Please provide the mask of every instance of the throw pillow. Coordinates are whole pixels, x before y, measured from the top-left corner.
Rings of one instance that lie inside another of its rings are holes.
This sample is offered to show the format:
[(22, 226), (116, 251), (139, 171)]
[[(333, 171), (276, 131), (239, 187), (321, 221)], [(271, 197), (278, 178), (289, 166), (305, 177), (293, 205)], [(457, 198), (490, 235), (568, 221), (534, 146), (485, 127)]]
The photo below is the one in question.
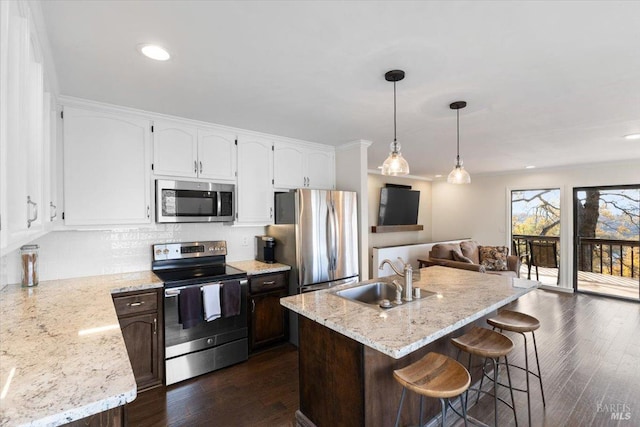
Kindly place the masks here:
[(473, 263), (473, 261), (469, 258), (454, 250), (451, 251), (454, 260), (456, 261), (468, 263)]
[(479, 248), (481, 263), (485, 268), (486, 270), (493, 271), (504, 271), (508, 270), (507, 259), (508, 252), (508, 248), (504, 246), (480, 246)]

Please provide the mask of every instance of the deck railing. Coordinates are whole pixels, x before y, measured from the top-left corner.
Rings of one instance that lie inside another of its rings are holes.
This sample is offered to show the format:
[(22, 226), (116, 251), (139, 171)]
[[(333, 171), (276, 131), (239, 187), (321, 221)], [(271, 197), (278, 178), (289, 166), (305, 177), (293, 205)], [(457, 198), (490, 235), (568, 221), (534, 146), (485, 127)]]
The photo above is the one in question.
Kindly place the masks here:
[[(579, 255), (578, 270), (614, 276), (636, 278), (640, 277), (640, 242), (636, 240), (625, 240), (590, 238), (580, 238), (578, 245)], [(514, 254), (523, 256), (523, 262), (527, 262), (526, 254), (528, 253), (530, 241), (555, 242), (559, 247), (559, 236), (526, 235), (512, 235), (512, 250)]]

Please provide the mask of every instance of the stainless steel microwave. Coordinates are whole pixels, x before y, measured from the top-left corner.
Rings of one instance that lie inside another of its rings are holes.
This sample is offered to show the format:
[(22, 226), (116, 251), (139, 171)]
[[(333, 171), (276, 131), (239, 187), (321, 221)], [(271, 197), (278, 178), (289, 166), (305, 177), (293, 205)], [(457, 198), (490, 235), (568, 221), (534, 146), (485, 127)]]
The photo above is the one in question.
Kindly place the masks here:
[(205, 182), (162, 180), (156, 180), (156, 223), (204, 222), (230, 222), (234, 220), (235, 211), (234, 207), (235, 193), (235, 184), (220, 184)]

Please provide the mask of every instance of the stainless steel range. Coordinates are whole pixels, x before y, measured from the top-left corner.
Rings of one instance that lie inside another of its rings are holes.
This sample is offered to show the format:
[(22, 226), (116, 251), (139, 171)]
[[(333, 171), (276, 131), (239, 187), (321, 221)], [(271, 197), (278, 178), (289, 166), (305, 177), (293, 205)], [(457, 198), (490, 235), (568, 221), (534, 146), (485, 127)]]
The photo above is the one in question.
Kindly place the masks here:
[[(247, 295), (247, 274), (226, 264), (226, 241), (202, 241), (196, 242), (161, 244), (153, 245), (153, 257), (152, 270), (164, 283), (165, 350), (166, 386), (171, 384), (247, 360), (248, 356)], [(228, 284), (235, 281), (240, 281), (240, 309), (239, 314), (210, 321), (203, 321), (192, 327), (186, 327), (181, 323), (179, 298), (181, 293), (188, 288), (197, 287), (201, 289), (212, 284)]]

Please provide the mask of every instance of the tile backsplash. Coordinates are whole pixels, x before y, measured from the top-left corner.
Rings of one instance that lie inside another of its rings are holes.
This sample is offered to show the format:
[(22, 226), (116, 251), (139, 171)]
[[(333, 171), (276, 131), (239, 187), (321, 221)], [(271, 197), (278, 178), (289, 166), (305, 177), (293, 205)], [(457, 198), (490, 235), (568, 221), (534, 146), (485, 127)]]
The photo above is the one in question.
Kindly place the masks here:
[[(152, 229), (129, 229), (101, 231), (54, 231), (30, 243), (39, 245), (39, 277), (42, 281), (49, 280), (126, 272), (149, 270), (152, 262), (151, 245), (159, 243), (196, 241), (201, 240), (227, 240), (227, 261), (251, 260), (254, 256), (254, 236), (265, 234), (265, 226), (247, 227), (235, 227), (216, 223), (198, 224), (186, 224), (158, 224)], [(0, 285), (20, 282), (21, 275), (20, 270), (19, 249), (8, 254), (0, 259), (1, 272)]]

